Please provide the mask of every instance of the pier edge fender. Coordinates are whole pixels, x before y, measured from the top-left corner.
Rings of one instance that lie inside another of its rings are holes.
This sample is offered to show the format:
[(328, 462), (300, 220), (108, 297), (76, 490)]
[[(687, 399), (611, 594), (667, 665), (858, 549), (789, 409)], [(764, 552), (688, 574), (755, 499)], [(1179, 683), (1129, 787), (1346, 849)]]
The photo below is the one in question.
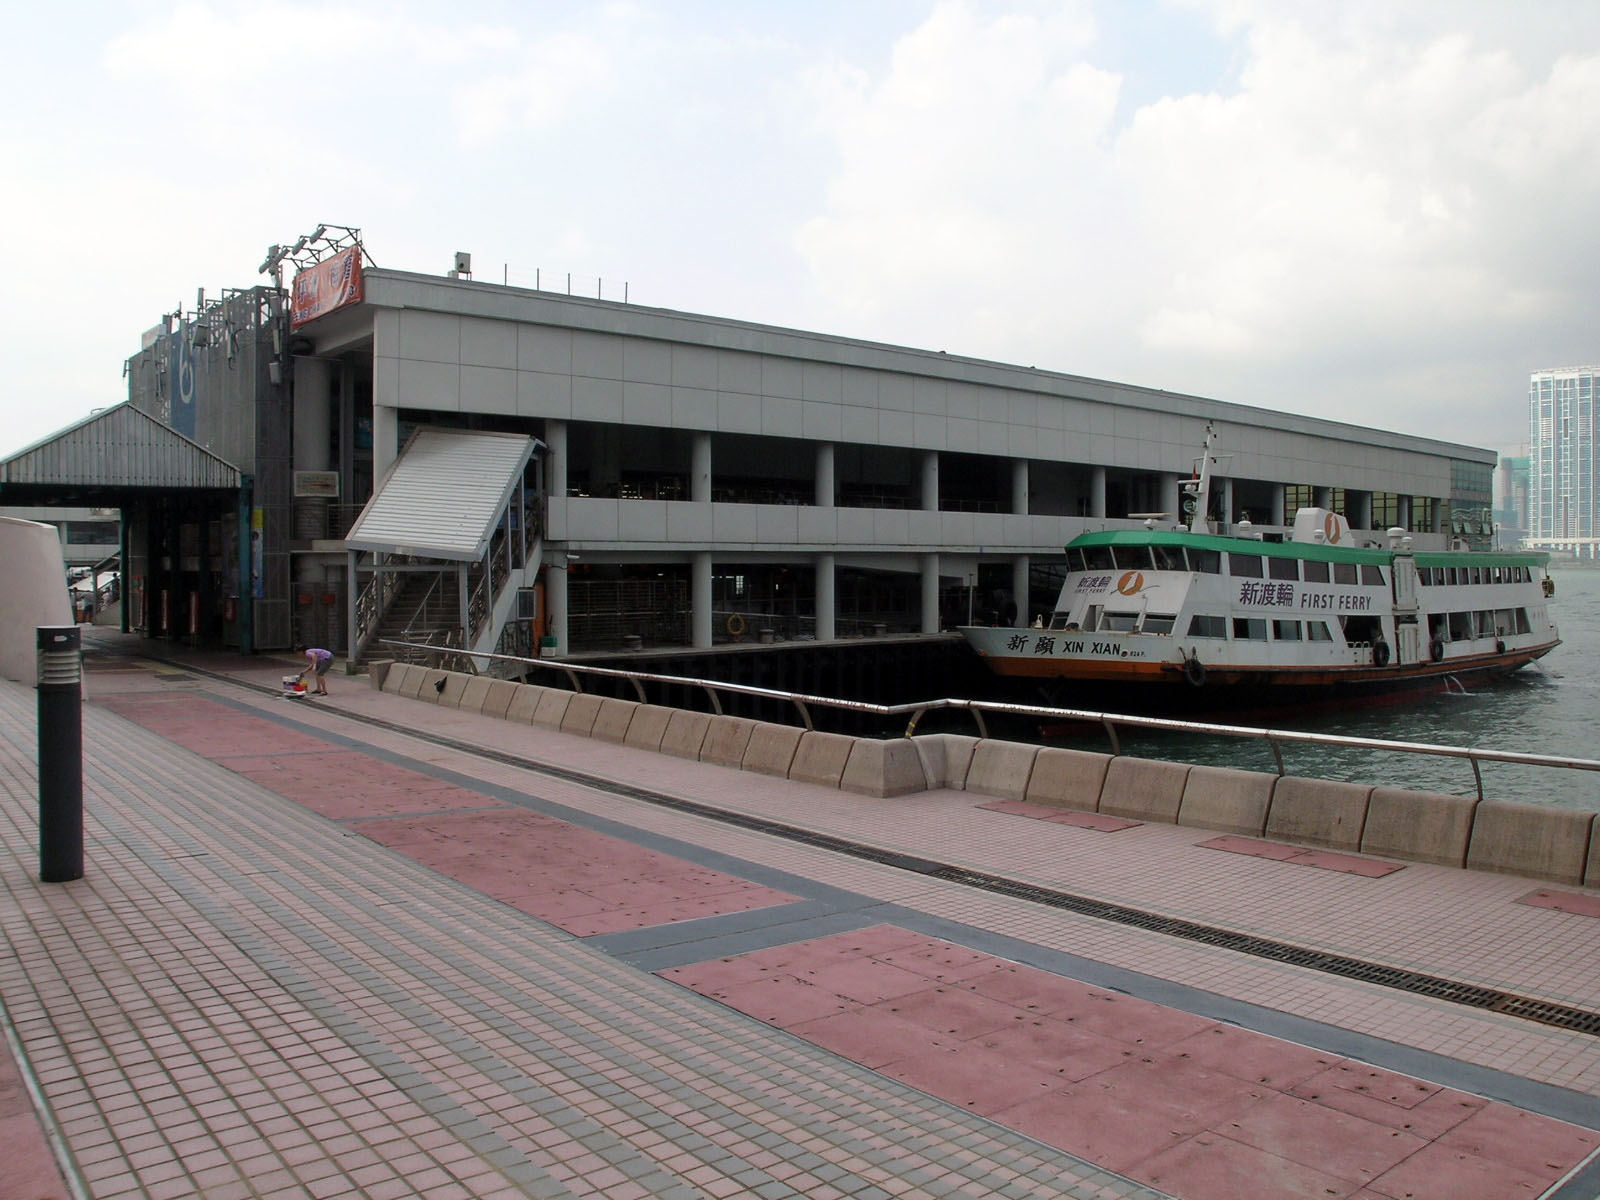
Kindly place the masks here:
[(1196, 654), (1185, 658), (1182, 668), (1185, 680), (1192, 686), (1198, 688), (1204, 685), (1206, 678), (1206, 668)]

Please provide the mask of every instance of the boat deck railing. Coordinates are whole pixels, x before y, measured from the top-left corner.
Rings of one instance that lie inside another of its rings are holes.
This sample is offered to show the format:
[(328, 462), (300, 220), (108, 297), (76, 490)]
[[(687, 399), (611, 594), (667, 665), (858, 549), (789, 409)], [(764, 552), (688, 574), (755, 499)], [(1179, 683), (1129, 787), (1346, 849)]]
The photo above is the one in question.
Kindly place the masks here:
[(510, 664), (513, 670), (499, 669), (498, 675), (518, 674), (517, 668), (563, 673), (572, 691), (582, 694), (584, 677), (624, 680), (631, 684), (640, 702), (649, 702), (645, 684), (699, 689), (705, 691), (713, 713), (723, 715), (721, 695), (731, 694), (791, 704), (806, 730), (815, 730), (811, 709), (825, 708), (883, 718), (884, 722), (906, 720), (903, 736), (912, 737), (927, 714), (943, 711), (964, 711), (971, 715), (980, 737), (990, 737), (986, 714), (1099, 726), (1105, 733), (1114, 756), (1123, 754), (1120, 730), (1137, 730), (1261, 742), (1270, 748), (1279, 777), (1287, 774), (1282, 748), (1293, 745), (1376, 751), (1466, 760), (1471, 766), (1478, 800), (1484, 799), (1482, 763), (1600, 772), (1600, 760), (1501, 750), (1214, 723), (1184, 719), (948, 697), (888, 705), (772, 689), (746, 684), (590, 665), (562, 659), (535, 659), (506, 655), (441, 650), (438, 646), (389, 640), (385, 644), (415, 652), (432, 666), (450, 662), (474, 673), (482, 673), (490, 662)]

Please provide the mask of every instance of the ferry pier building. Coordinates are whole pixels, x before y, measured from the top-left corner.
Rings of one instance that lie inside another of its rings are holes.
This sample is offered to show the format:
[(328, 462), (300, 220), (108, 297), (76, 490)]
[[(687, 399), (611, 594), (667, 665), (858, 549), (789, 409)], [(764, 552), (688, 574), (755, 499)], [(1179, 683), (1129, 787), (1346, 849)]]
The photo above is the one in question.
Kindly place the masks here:
[[(1489, 510), (1493, 451), (1041, 369), (477, 280), (461, 267), (441, 277), (375, 268), (353, 232), (301, 257), (293, 288), (250, 286), (162, 318), (128, 362), (128, 406), (173, 432), (172, 453), (201, 451), (238, 471), (234, 499), (198, 507), (174, 497), (126, 508), (127, 625), (144, 633), (266, 649), (324, 644), (353, 660), (385, 654), (384, 638), (526, 655), (933, 632), (971, 622), (1025, 626), (1053, 601), (1065, 543), (1082, 531), (1181, 521), (1180, 492), (1212, 424), (1224, 457), (1214, 516), (1225, 526), (1281, 538), (1297, 507), (1316, 504), (1342, 513), (1364, 542), (1399, 524), (1425, 549), (1476, 536), (1461, 514)], [(30, 478), (30, 503), (50, 489), (56, 464), (92, 456), (62, 453), (121, 406), (0, 463), (0, 503), (14, 479)]]

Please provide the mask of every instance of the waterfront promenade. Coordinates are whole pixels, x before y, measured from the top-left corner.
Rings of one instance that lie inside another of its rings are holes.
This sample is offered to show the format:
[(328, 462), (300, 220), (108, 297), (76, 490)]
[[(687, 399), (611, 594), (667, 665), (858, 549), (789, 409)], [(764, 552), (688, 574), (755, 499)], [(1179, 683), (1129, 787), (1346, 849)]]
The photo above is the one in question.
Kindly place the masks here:
[[(120, 657), (139, 643), (94, 632), (85, 709), (86, 878), (67, 885), (37, 883), (33, 691), (0, 684), (6, 942), (0, 984), (13, 1060), (0, 1079), (0, 1129), (17, 1152), (0, 1170), (0, 1196), (991, 1197), (1590, 1197), (1600, 1191), (1600, 1037), (1246, 955), (968, 887), (915, 869), (933, 860), (1591, 1012), (1600, 1010), (1600, 893), (1414, 863), (1359, 868), (1348, 854), (1283, 861), (1231, 852), (1207, 831), (1166, 825), (1048, 821), (959, 790), (878, 800), (409, 701), (333, 675), (330, 698), (291, 702), (275, 695), (282, 661), (195, 654), (163, 663)], [(905, 856), (874, 861), (673, 807), (675, 799)]]

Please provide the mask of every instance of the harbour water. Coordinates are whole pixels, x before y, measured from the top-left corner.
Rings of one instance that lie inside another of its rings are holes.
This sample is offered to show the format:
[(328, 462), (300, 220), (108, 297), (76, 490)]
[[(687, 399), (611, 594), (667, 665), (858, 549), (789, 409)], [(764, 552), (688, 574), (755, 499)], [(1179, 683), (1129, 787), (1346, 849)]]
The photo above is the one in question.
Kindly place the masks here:
[[(1574, 569), (1551, 573), (1557, 587), (1554, 613), (1564, 643), (1542, 661), (1472, 693), (1431, 694), (1381, 706), (1316, 712), (1281, 711), (1248, 715), (1217, 714), (1216, 723), (1253, 725), (1362, 737), (1594, 759), (1600, 759), (1600, 571)], [(1466, 760), (1338, 748), (1287, 745), (1282, 749), (1287, 773), (1468, 795), (1476, 791), (1472, 768)], [(1485, 798), (1501, 801), (1540, 803), (1600, 810), (1600, 772), (1538, 768), (1489, 763), (1482, 766)], [(1262, 771), (1277, 770), (1270, 748), (1262, 743), (1126, 731), (1122, 733), (1124, 753)], [(1050, 743), (1105, 751), (1105, 737), (1050, 738)]]

